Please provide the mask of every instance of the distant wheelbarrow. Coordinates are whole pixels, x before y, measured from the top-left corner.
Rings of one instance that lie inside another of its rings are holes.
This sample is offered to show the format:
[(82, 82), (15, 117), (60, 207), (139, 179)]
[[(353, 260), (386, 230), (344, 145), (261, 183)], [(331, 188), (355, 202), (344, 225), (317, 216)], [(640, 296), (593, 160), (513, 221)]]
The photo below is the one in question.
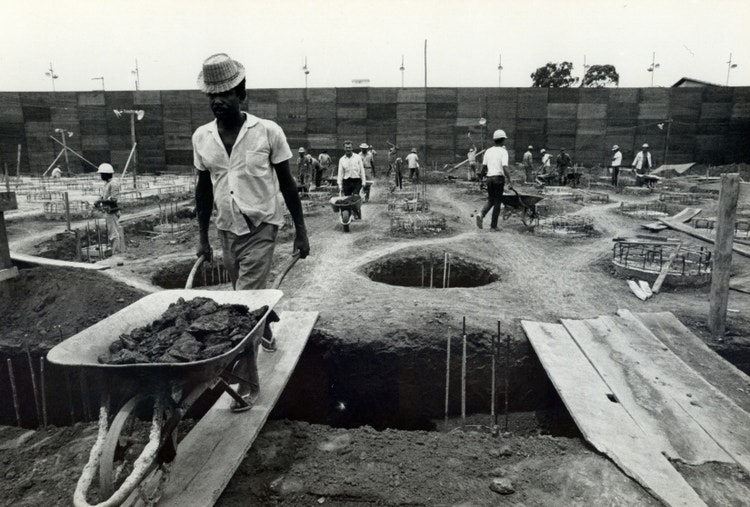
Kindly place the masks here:
[(340, 221), (343, 227), (343, 232), (349, 232), (349, 227), (354, 217), (361, 217), (361, 208), (362, 198), (358, 195), (351, 195), (353, 196), (339, 197), (334, 197), (330, 199), (330, 204), (334, 212), (339, 213)]
[(504, 194), (501, 201), (504, 206), (502, 215), (504, 221), (515, 215), (520, 217), (525, 226), (531, 229), (539, 224), (539, 217), (536, 208), (536, 204), (544, 198), (543, 196), (523, 194), (519, 194), (515, 189), (511, 187), (513, 194)]

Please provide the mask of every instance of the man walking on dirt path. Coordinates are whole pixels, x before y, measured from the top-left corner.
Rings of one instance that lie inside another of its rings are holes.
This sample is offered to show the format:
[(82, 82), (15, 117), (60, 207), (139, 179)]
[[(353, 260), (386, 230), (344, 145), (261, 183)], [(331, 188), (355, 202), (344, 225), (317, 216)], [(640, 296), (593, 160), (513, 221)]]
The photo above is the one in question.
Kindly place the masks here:
[[(221, 53), (206, 58), (198, 78), (198, 88), (206, 94), (215, 120), (198, 128), (192, 136), (194, 163), (198, 176), (195, 193), (199, 232), (199, 244), (196, 254), (210, 261), (212, 256), (208, 233), (213, 207), (217, 212), (215, 223), (222, 248), (223, 262), (235, 290), (264, 289), (270, 273), (278, 230), (284, 223), (283, 197), (295, 227), (294, 250), (304, 259), (309, 253), (310, 248), (296, 183), (288, 165), (292, 155), (283, 130), (275, 122), (258, 118), (241, 110), (241, 104), (246, 98), (245, 70), (242, 64)], [(250, 385), (241, 382), (238, 392), (249, 406), (240, 405), (235, 401), (231, 407), (233, 411), (247, 410), (257, 400), (259, 389), (256, 361), (258, 342), (241, 354), (234, 373), (250, 381)]]
[(486, 214), (492, 209), (491, 222), (491, 230), (498, 231), (498, 222), (501, 209), (502, 198), (506, 181), (508, 182), (509, 188), (512, 188), (509, 167), (509, 156), (507, 150), (504, 145), (507, 137), (503, 130), (498, 129), (493, 133), (494, 146), (486, 150), (483, 157), (483, 171), (486, 175), (487, 179), (486, 183), (487, 187), (488, 199), (481, 211), (477, 213), (476, 218), (477, 227), (481, 229), (483, 226), (483, 220)]
[(529, 145), (526, 151), (523, 156), (522, 163), (525, 173), (525, 183), (532, 183), (533, 181), (532, 177), (533, 167), (533, 156), (532, 154), (533, 146)]
[(125, 245), (125, 241), (124, 230), (119, 220), (120, 216), (119, 207), (117, 202), (120, 192), (120, 186), (118, 181), (114, 176), (114, 169), (112, 165), (108, 163), (102, 163), (98, 168), (97, 172), (105, 183), (100, 190), (100, 197), (94, 204), (95, 208), (104, 213), (108, 236), (108, 240), (113, 255), (124, 251)]

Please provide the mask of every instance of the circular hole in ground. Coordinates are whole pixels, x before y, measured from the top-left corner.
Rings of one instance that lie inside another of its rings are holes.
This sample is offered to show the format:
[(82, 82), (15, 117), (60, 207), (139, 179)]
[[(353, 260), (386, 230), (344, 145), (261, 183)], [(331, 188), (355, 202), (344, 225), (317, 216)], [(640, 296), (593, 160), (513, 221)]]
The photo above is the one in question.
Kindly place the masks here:
[[(166, 289), (184, 289), (187, 281), (196, 259), (186, 259), (188, 260), (174, 262), (160, 268), (152, 275), (151, 280), (153, 284)], [(230, 283), (228, 275), (220, 258), (214, 257), (214, 261), (210, 264), (203, 262), (195, 273), (193, 281), (192, 288), (206, 287)]]
[(477, 260), (448, 253), (448, 261), (442, 251), (441, 253), (398, 253), (383, 257), (366, 265), (364, 269), (366, 276), (374, 281), (391, 285), (406, 287), (436, 288), (465, 287), (477, 287), (487, 285), (501, 279), (497, 273)]

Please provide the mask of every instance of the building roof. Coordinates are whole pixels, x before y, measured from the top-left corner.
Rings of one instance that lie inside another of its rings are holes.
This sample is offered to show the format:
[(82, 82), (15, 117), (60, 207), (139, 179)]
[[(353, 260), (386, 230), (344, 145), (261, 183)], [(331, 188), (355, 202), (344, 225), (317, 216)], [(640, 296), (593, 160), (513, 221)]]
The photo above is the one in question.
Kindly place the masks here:
[(707, 86), (724, 86), (716, 84), (691, 78), (683, 77), (674, 84), (673, 83), (672, 87), (686, 87)]

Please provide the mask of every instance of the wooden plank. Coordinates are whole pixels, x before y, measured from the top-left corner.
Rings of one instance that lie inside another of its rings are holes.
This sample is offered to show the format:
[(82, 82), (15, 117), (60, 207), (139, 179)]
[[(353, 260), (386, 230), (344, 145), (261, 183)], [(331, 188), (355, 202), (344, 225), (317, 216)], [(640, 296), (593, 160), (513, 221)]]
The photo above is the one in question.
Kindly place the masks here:
[(599, 451), (607, 455), (628, 475), (633, 478), (656, 497), (668, 505), (697, 506), (705, 505), (698, 495), (653, 444), (653, 440), (638, 425), (619, 403), (611, 401), (608, 396), (612, 394), (609, 388), (573, 341), (562, 325), (522, 321), (522, 326), (549, 377), (585, 438)]
[(639, 286), (644, 293), (646, 295), (647, 299), (653, 296), (653, 293), (647, 281), (639, 280), (638, 283)]
[(241, 463), (282, 392), (295, 367), (318, 317), (318, 312), (301, 312), (285, 311), (280, 314), (280, 321), (274, 330), (279, 350), (270, 354), (263, 352), (259, 358), (258, 371), (261, 382), (261, 393), (257, 403), (247, 412), (233, 413), (228, 410), (232, 399), (225, 392), (208, 413), (204, 415), (178, 446), (177, 456), (159, 507), (194, 505), (208, 507), (215, 503)]
[[(689, 417), (746, 471), (750, 471), (750, 433), (746, 432), (750, 425), (750, 415), (708, 382), (659, 341), (653, 333), (643, 326), (621, 318), (611, 317), (599, 317), (596, 321), (602, 335), (608, 337), (606, 344), (599, 344), (603, 351), (621, 363), (629, 379), (634, 379), (632, 390), (643, 390), (648, 394), (639, 401), (642, 407), (653, 405), (653, 399), (659, 399), (658, 407), (667, 406), (668, 399), (677, 403), (684, 413), (678, 424), (663, 424), (665, 433), (670, 435), (668, 425), (678, 428), (680, 434), (692, 435), (690, 439), (697, 438), (698, 433), (690, 431)], [(590, 359), (595, 352), (594, 343), (581, 336), (572, 333), (574, 339)], [(669, 441), (683, 453), (690, 449), (687, 442), (679, 443), (677, 439)], [(668, 413), (662, 410), (659, 416), (666, 417)], [(697, 449), (697, 444), (690, 443), (693, 449)]]
[(697, 336), (686, 327), (671, 312), (645, 313), (634, 313), (628, 310), (621, 310), (617, 312), (622, 318), (639, 321), (645, 326), (665, 345), (701, 376), (747, 412), (750, 412), (750, 377), (730, 363), (711, 349)]
[(646, 294), (634, 280), (628, 280), (627, 282), (630, 289), (633, 294), (644, 302), (648, 297)]
[(679, 242), (674, 249), (667, 260), (667, 261), (662, 268), (652, 288), (652, 293), (658, 294), (665, 279), (667, 275), (672, 262), (673, 262), (677, 255), (682, 245), (682, 242)]
[[(577, 320), (560, 320), (564, 326), (627, 413), (650, 438), (657, 452), (664, 452), (670, 459), (678, 459), (693, 465), (714, 461), (729, 463), (735, 461), (722, 450), (705, 430), (687, 415), (669, 390), (662, 387), (660, 381), (655, 381), (654, 377), (661, 379), (661, 371), (653, 369), (647, 364), (640, 368), (632, 362), (632, 333), (649, 334), (643, 327), (621, 322), (625, 320), (615, 317), (604, 316), (595, 319)], [(656, 339), (638, 341), (639, 351), (646, 355), (664, 352), (663, 345)]]
[[(686, 222), (690, 221), (694, 217), (696, 216), (703, 210), (695, 208), (686, 208), (681, 211), (669, 219), (675, 221)], [(642, 224), (641, 227), (651, 230), (656, 231), (664, 230), (668, 228), (668, 226), (658, 221), (647, 224)]]
[(41, 257), (19, 253), (10, 252), (10, 258), (15, 261), (37, 265), (65, 267), (92, 270), (102, 270), (109, 269), (110, 266), (101, 265), (86, 263), (60, 260)]
[(750, 274), (745, 274), (730, 278), (730, 283), (729, 288), (737, 291), (746, 293), (750, 293)]
[[(694, 237), (713, 244), (715, 240), (712, 236), (698, 232), (694, 228), (684, 224), (666, 219), (659, 219), (659, 221), (671, 228), (687, 234)], [(746, 257), (750, 257), (750, 248), (736, 244), (733, 244), (732, 250)]]

